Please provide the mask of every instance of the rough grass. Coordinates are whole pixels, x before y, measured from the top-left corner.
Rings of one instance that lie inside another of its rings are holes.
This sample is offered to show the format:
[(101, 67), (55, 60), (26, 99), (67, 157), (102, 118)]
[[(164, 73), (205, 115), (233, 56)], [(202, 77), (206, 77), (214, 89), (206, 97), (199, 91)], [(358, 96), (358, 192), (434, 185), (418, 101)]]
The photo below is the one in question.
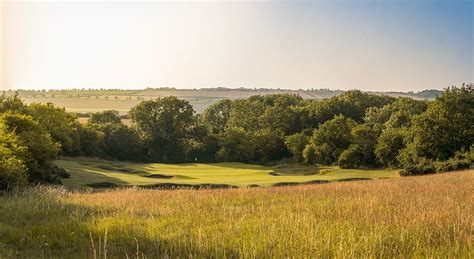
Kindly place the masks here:
[[(163, 164), (157, 163), (145, 164), (125, 163), (85, 159), (64, 159), (56, 162), (60, 167), (64, 168), (71, 174), (70, 178), (62, 180), (66, 186), (81, 186), (105, 182), (120, 185), (151, 185), (161, 183), (188, 184), (196, 185), (201, 184), (223, 184), (241, 187), (252, 185), (267, 186), (279, 183), (298, 183), (319, 180), (327, 181), (357, 178), (368, 178), (372, 179), (398, 176), (398, 170), (365, 170), (341, 169), (336, 167), (320, 168), (313, 166), (299, 166), (295, 165), (270, 167), (238, 163), (220, 163), (206, 164), (202, 163), (192, 164)], [(151, 177), (154, 175), (171, 176), (169, 177)]]
[(30, 189), (0, 198), (0, 257), (67, 257), (74, 258), (113, 257), (125, 258), (146, 257), (150, 258), (185, 257), (213, 258), (232, 257), (248, 257), (252, 258), (287, 257), (307, 258), (336, 257), (385, 258), (398, 257), (474, 258), (474, 170), (461, 172), (437, 175), (354, 182), (347, 182), (289, 187), (251, 188), (220, 190), (185, 190), (165, 191), (161, 190), (119, 189), (96, 192), (70, 192), (60, 188), (44, 187)]

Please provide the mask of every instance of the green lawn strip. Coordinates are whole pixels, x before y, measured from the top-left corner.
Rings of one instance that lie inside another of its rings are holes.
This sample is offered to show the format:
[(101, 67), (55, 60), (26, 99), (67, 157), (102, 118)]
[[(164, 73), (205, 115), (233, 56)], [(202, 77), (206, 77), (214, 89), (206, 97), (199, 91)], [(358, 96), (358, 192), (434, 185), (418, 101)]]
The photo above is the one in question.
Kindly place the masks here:
[(56, 161), (57, 165), (66, 169), (71, 175), (68, 179), (64, 179), (63, 183), (68, 186), (82, 186), (95, 183), (106, 182), (122, 185), (150, 185), (162, 183), (187, 184), (197, 185), (202, 184), (225, 184), (243, 187), (251, 185), (267, 186), (278, 183), (295, 183), (308, 182), (316, 180), (325, 180), (329, 181), (353, 178), (368, 178), (372, 179), (394, 177), (398, 176), (397, 170), (373, 169), (342, 169), (335, 167), (328, 167), (318, 168), (314, 166), (290, 165), (268, 167), (257, 165), (238, 163), (179, 164), (168, 164), (154, 163), (148, 164), (128, 163), (81, 159), (72, 159), (68, 158)]

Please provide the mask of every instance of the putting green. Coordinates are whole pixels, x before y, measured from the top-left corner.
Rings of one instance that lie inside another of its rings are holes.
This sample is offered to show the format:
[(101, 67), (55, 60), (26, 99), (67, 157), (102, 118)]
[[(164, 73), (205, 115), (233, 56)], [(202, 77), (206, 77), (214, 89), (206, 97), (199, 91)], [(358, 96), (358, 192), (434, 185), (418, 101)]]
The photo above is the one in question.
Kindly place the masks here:
[(86, 159), (78, 159), (68, 158), (56, 161), (57, 165), (67, 170), (72, 175), (62, 182), (67, 186), (83, 186), (96, 183), (111, 183), (119, 185), (152, 185), (162, 183), (187, 184), (197, 185), (202, 184), (224, 184), (242, 187), (252, 185), (267, 186), (279, 183), (296, 183), (323, 180), (329, 181), (356, 178), (368, 178), (372, 179), (398, 177), (398, 170), (373, 170), (341, 169), (337, 167), (324, 167), (293, 165), (283, 165), (272, 167), (239, 163), (214, 163), (170, 164), (152, 163), (146, 164), (114, 162)]

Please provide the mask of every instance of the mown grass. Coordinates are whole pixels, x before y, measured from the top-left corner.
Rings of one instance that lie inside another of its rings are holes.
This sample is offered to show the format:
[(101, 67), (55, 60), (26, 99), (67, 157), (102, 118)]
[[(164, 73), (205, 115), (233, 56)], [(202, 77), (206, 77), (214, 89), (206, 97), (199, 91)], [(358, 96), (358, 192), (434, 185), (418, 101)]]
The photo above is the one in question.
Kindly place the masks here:
[[(362, 178), (372, 179), (394, 177), (398, 176), (398, 170), (368, 170), (342, 169), (335, 167), (325, 167), (289, 165), (270, 167), (238, 163), (220, 163), (164, 164), (156, 163), (144, 164), (113, 162), (87, 159), (72, 159), (57, 160), (57, 165), (65, 169), (71, 174), (70, 178), (62, 180), (66, 186), (82, 186), (95, 183), (106, 182), (122, 185), (149, 185), (161, 183), (188, 184), (196, 185), (201, 184), (223, 184), (241, 187), (252, 185), (267, 186), (278, 183), (296, 183), (323, 180), (329, 181), (345, 179)], [(165, 177), (159, 178), (160, 175)]]
[(80, 258), (105, 257), (134, 258), (192, 257), (207, 258), (240, 257), (258, 258), (281, 257), (315, 258), (322, 257), (350, 257), (373, 258), (406, 257), (474, 258), (474, 170), (462, 172), (428, 176), (397, 178), (382, 180), (336, 183), (287, 187), (251, 188), (208, 190), (145, 190), (134, 188), (109, 190), (97, 192), (71, 192), (61, 188), (43, 187), (30, 189), (0, 198), (0, 257), (61, 257)]

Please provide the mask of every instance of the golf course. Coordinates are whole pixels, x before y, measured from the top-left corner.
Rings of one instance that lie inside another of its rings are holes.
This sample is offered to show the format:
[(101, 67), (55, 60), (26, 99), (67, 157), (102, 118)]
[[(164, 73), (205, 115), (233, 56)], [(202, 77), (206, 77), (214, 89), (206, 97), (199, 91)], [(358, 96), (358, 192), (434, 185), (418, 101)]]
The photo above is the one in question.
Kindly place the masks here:
[(64, 158), (55, 162), (57, 165), (64, 168), (71, 176), (62, 180), (64, 185), (73, 187), (88, 186), (127, 186), (132, 185), (158, 187), (168, 184), (185, 185), (191, 185), (196, 186), (200, 185), (236, 187), (249, 187), (283, 185), (290, 185), (300, 183), (322, 183), (333, 181), (363, 180), (398, 177), (398, 170), (370, 169), (343, 169), (333, 166), (320, 167), (311, 165), (290, 165), (267, 166), (239, 163), (197, 163), (175, 164), (149, 163), (148, 164), (116, 162), (95, 159), (75, 158)]

